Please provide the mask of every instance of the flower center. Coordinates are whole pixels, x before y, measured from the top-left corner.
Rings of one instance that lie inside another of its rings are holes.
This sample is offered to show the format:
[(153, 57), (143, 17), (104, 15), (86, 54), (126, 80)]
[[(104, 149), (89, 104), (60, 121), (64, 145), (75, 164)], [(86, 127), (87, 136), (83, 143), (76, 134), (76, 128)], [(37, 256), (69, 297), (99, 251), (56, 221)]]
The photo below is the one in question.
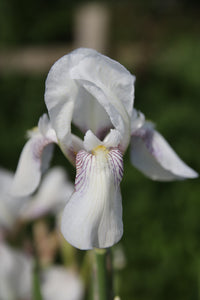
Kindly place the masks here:
[(99, 145), (96, 147), (91, 151), (93, 155), (98, 155), (100, 152), (104, 154), (105, 155), (109, 153), (109, 150), (103, 145)]

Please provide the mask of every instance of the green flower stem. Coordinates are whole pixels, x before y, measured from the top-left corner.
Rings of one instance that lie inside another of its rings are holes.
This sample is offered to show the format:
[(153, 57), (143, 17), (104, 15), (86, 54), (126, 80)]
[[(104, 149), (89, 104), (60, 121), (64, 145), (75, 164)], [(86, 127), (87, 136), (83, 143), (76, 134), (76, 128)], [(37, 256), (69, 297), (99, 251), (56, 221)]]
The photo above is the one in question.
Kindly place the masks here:
[(87, 250), (89, 251), (86, 251), (84, 256), (82, 262), (80, 269), (80, 275), (86, 287), (91, 286), (90, 284), (91, 280), (91, 276), (93, 264), (92, 265), (93, 257), (93, 252), (91, 250)]
[(42, 300), (42, 296), (40, 286), (39, 271), (39, 267), (37, 262), (35, 262), (35, 265), (33, 271), (32, 288), (32, 295), (33, 293), (32, 298), (34, 300)]
[(61, 257), (62, 255), (63, 262), (66, 267), (70, 267), (76, 269), (77, 269), (77, 264), (76, 249), (72, 246), (60, 235), (60, 245)]
[(94, 289), (95, 295), (95, 299), (102, 300), (109, 300), (112, 293), (112, 290), (111, 267), (109, 259), (109, 254), (108, 250), (104, 249), (95, 249), (95, 255), (96, 275), (96, 284)]

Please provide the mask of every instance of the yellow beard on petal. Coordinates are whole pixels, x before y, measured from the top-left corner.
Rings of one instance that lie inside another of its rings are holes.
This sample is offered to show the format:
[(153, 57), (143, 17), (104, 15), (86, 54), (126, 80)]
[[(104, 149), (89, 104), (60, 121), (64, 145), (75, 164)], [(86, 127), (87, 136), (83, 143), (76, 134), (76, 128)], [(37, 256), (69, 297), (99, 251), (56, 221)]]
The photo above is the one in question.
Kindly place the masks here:
[(109, 151), (104, 145), (100, 145), (96, 147), (91, 151), (93, 155), (97, 155), (101, 152), (105, 153), (103, 154), (105, 155), (109, 153)]

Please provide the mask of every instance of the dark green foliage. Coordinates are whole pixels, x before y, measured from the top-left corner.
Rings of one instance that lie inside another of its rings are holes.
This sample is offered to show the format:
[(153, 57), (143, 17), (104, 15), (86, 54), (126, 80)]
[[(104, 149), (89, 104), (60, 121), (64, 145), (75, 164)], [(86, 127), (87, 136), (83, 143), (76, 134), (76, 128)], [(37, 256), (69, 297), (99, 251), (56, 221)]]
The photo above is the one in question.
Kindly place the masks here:
[(69, 42), (72, 38), (72, 9), (71, 1), (66, 1), (60, 0), (56, 1), (46, 0), (42, 0), (30, 1), (27, 5), (27, 1), (22, 0), (18, 1), (6, 0), (0, 0), (0, 22), (2, 34), (0, 44), (3, 47), (8, 46), (39, 43), (42, 44), (52, 42)]
[(32, 76), (16, 74), (9, 74), (5, 75), (0, 75), (0, 82), (1, 106), (0, 117), (1, 139), (0, 146), (1, 144), (1, 165), (7, 168), (15, 168), (23, 144), (25, 143), (26, 131), (37, 125), (38, 119), (46, 110), (43, 98), (44, 88), (44, 81), (45, 77), (41, 76)]

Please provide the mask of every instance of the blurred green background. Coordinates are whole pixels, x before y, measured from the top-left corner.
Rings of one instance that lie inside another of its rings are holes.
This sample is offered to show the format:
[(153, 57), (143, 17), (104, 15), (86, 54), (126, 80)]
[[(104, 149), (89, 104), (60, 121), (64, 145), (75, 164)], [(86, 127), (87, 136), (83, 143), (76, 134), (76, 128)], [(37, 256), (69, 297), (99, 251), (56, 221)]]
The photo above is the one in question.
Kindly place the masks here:
[[(200, 87), (200, 18), (198, 1), (180, 1), (176, 0), (164, 1), (101, 1), (105, 6), (109, 21), (106, 28), (106, 47), (104, 53), (124, 64), (136, 77), (136, 88), (135, 107), (143, 112), (146, 116), (157, 124), (157, 128), (165, 137), (184, 161), (200, 173), (200, 161), (199, 157), (200, 141), (199, 137)], [(127, 260), (126, 266), (121, 272), (121, 280), (119, 284), (121, 299), (128, 300), (195, 300), (200, 299), (200, 192), (199, 179), (180, 182), (164, 183), (154, 182), (146, 178), (130, 165), (128, 148), (124, 163), (124, 177), (122, 182), (124, 233), (121, 243), (124, 249)], [(19, 155), (24, 144), (26, 130), (36, 125), (39, 118), (46, 110), (43, 98), (46, 78), (49, 69), (55, 60), (78, 46), (87, 46), (77, 40), (76, 31), (77, 13), (81, 7), (88, 4), (84, 1), (48, 0), (32, 0), (28, 2), (23, 0), (0, 0), (0, 96), (1, 100), (0, 123), (1, 137), (0, 144), (0, 166), (15, 171)], [(64, 165), (73, 180), (75, 172), (57, 148), (51, 165)]]

